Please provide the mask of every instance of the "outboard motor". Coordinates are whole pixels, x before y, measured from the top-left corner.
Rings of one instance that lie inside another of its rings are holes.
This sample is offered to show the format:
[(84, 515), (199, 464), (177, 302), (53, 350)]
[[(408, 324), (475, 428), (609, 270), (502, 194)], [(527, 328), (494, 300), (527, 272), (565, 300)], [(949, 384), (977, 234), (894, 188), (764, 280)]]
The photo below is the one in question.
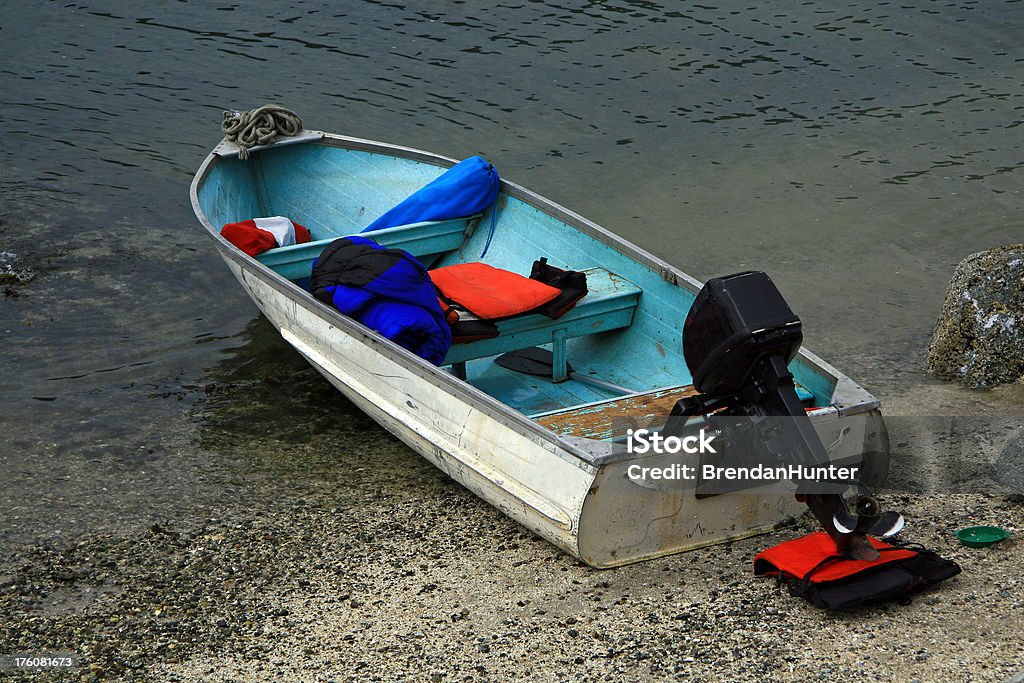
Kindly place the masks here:
[[(743, 418), (743, 431), (748, 433), (745, 442), (780, 461), (801, 466), (828, 467), (830, 460), (797, 394), (792, 374), (787, 367), (798, 351), (802, 341), (801, 323), (766, 273), (749, 271), (709, 280), (697, 296), (685, 320), (683, 353), (695, 386), (701, 393), (677, 401), (665, 430), (669, 432), (685, 423), (687, 417), (715, 415)], [(867, 487), (855, 481), (805, 482), (798, 484), (796, 498), (806, 503), (846, 558), (870, 560), (879, 555), (864, 535), (887, 536), (903, 528), (903, 517), (895, 512), (882, 513), (878, 502)], [(853, 485), (860, 491), (855, 506), (856, 515), (850, 513), (841, 494)], [(786, 419), (765, 420), (773, 416)]]

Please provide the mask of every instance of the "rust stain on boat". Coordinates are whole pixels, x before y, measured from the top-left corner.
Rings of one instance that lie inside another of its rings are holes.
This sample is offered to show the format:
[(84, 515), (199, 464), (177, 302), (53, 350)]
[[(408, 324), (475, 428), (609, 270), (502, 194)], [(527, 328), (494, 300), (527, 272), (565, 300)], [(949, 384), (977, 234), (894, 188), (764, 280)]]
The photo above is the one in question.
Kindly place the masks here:
[(601, 440), (612, 438), (617, 430), (623, 431), (627, 428), (648, 428), (661, 425), (678, 399), (697, 393), (691, 384), (609, 401), (604, 403), (567, 410), (538, 418), (537, 423), (561, 435), (569, 435)]

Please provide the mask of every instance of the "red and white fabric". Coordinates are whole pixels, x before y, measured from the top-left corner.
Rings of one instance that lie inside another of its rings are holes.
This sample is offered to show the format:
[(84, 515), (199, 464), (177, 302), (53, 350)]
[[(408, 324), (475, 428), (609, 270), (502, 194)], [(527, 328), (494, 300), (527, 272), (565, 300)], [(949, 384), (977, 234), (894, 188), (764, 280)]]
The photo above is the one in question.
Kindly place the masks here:
[(282, 216), (256, 218), (224, 225), (221, 231), (223, 237), (248, 255), (253, 256), (273, 248), (305, 243), (311, 241), (310, 232), (305, 227)]

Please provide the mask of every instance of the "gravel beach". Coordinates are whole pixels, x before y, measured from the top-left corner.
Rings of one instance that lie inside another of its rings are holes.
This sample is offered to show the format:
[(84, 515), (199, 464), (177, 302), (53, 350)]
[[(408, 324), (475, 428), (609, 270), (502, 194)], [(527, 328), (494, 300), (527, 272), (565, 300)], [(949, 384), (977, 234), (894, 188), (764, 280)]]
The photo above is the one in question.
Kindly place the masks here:
[[(1019, 534), (1024, 528), (1024, 503), (1012, 493), (889, 494), (886, 503), (907, 513), (907, 539), (925, 544), (962, 565), (963, 574), (912, 599), (834, 614), (792, 597), (772, 580), (752, 576), (752, 557), (768, 546), (814, 529), (806, 516), (796, 528), (613, 570), (592, 570), (502, 516), (377, 428), (296, 359), (274, 365), (276, 376), (254, 374), (215, 386), (197, 411), (193, 448), (232, 465), (211, 468), (176, 517), (150, 518), (9, 550), (0, 568), (0, 652), (75, 652), (79, 659), (72, 680), (245, 681), (395, 681), (606, 680), (785, 681), (1004, 681), (1024, 669), (1024, 545), (1014, 538), (986, 550), (963, 547), (950, 532), (968, 524), (997, 524)], [(309, 391), (289, 391), (301, 403), (282, 415), (272, 410), (284, 379)], [(25, 673), (24, 680), (68, 680), (69, 673)]]

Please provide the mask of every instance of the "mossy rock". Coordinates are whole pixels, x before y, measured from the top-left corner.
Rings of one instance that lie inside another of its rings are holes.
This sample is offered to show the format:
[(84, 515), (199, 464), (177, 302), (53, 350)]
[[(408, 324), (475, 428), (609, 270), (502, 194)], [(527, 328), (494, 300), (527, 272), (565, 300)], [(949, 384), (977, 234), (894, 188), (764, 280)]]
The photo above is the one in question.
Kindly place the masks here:
[(968, 256), (958, 266), (949, 285), (941, 314), (934, 330), (927, 358), (928, 369), (942, 378), (959, 381), (972, 388), (980, 389), (1017, 381), (1024, 375), (1024, 245), (1010, 245)]

